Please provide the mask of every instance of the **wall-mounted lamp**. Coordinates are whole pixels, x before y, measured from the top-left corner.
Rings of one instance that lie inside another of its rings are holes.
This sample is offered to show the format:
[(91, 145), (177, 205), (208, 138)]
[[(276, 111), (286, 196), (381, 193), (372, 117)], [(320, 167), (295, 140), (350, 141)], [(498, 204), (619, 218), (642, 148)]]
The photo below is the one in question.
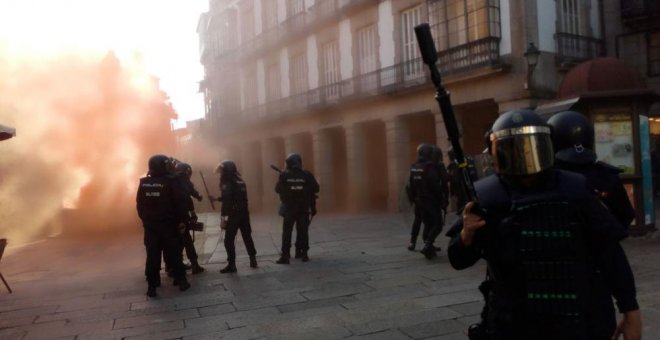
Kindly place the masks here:
[(524, 54), (525, 57), (527, 61), (528, 69), (528, 77), (531, 78), (532, 73), (533, 75), (534, 70), (538, 63), (538, 59), (541, 53), (539, 49), (535, 46), (533, 42), (528, 44), (529, 45), (527, 49)]

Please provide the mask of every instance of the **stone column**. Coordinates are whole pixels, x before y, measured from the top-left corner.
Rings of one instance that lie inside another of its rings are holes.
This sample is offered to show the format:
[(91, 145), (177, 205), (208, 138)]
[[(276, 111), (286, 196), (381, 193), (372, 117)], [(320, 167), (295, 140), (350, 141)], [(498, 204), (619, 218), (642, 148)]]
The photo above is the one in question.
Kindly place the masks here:
[(262, 188), (260, 188), (262, 167), (258, 159), (262, 158), (259, 142), (255, 142), (251, 143), (248, 143), (241, 147), (241, 154), (240, 163), (238, 164), (240, 173), (247, 186), (249, 203), (251, 211), (260, 211), (262, 207)]
[(269, 169), (270, 164), (280, 165), (283, 161), (281, 154), (280, 145), (278, 145), (276, 138), (261, 140), (261, 157), (263, 166), (268, 168), (262, 172), (263, 193), (262, 193), (261, 197), (263, 212), (268, 213), (276, 213), (279, 206), (279, 199), (274, 190), (278, 178), (278, 174)]
[(443, 117), (440, 113), (434, 113), (435, 126), (436, 138), (436, 145), (438, 145), (442, 151), (442, 159), (443, 163), (448, 164), (449, 160), (448, 161), (447, 151), (451, 145), (446, 129)]
[(368, 204), (367, 168), (366, 163), (366, 147), (364, 131), (357, 123), (352, 125), (345, 126), (347, 158), (348, 178), (348, 207), (349, 211), (354, 212), (364, 209)]
[(410, 166), (409, 162), (410, 156), (409, 146), (410, 140), (410, 133), (408, 125), (402, 117), (396, 117), (385, 121), (387, 145), (388, 182), (388, 210), (396, 213), (399, 209), (399, 197), (408, 178)]
[(336, 193), (334, 187), (335, 183), (332, 173), (332, 145), (327, 134), (323, 129), (312, 132), (315, 176), (320, 186), (319, 199), (317, 203), (318, 209), (327, 211), (333, 209), (334, 205)]

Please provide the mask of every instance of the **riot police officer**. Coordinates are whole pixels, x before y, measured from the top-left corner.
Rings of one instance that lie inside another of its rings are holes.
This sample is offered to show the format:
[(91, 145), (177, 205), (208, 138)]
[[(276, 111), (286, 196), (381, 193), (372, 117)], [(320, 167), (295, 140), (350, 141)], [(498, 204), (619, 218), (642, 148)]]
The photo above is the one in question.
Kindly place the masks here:
[[(411, 168), (408, 182), (410, 185), (410, 194), (414, 199), (415, 204), (418, 208), (421, 215), (422, 223), (430, 228), (435, 228), (437, 225), (442, 223), (441, 207), (442, 203), (442, 184), (437, 165), (433, 160), (434, 146), (430, 144), (420, 144), (417, 149), (418, 156), (417, 161)], [(421, 252), (426, 258), (430, 259), (436, 256), (436, 250), (428, 239), (425, 245)]]
[[(621, 332), (628, 338), (639, 339), (641, 332), (641, 318), (637, 304), (633, 275), (619, 241), (626, 236), (626, 230), (597, 199), (587, 187), (585, 178), (579, 174), (558, 170), (553, 167), (554, 155), (549, 127), (531, 110), (514, 110), (504, 114), (495, 121), (490, 136), (490, 148), (496, 173), (475, 183), (479, 205), (469, 202), (455, 227), (448, 252), (451, 265), (458, 270), (469, 267), (483, 257), (488, 263), (487, 269), (492, 285), (488, 298), (488, 309), (485, 322), (488, 339), (593, 339), (600, 335), (600, 329), (608, 320), (600, 319), (593, 306), (601, 296), (592, 294), (592, 287), (603, 285), (616, 299), (623, 318), (616, 331)], [(615, 334), (615, 325), (609, 325), (611, 334)]]
[[(192, 173), (192, 169), (190, 165), (183, 162), (176, 163), (176, 174), (182, 188), (184, 189), (185, 195), (184, 203), (190, 219), (193, 223), (197, 223), (198, 219), (195, 210), (194, 204), (191, 197), (195, 198), (200, 202), (203, 198), (195, 188), (191, 180)], [(198, 257), (193, 240), (190, 233), (190, 226), (186, 226), (181, 235), (182, 246), (185, 250), (187, 256), (191, 263), (192, 274), (198, 274), (203, 272), (206, 270), (198, 264)]]
[(548, 119), (548, 123), (552, 128), (553, 147), (555, 151), (555, 163), (558, 168), (579, 173), (586, 177), (588, 187), (593, 190), (623, 226), (629, 226), (635, 216), (634, 210), (619, 176), (621, 169), (599, 161), (594, 150), (594, 126), (583, 114), (573, 111), (564, 111), (553, 115)]
[(290, 251), (293, 227), (296, 226), (296, 258), (301, 258), (303, 262), (309, 261), (308, 253), (309, 247), (309, 241), (308, 230), (310, 223), (310, 217), (316, 216), (316, 196), (319, 191), (319, 185), (312, 173), (303, 169), (302, 157), (296, 153), (290, 153), (285, 160), (286, 168), (280, 175), (274, 191), (279, 194), (282, 205), (283, 227), (281, 251), (281, 257), (275, 262), (279, 264), (289, 264), (290, 260)]
[(161, 251), (165, 252), (172, 265), (175, 282), (181, 291), (187, 290), (191, 286), (186, 279), (186, 275), (182, 260), (182, 255), (178, 230), (179, 223), (189, 223), (184, 204), (184, 193), (173, 175), (173, 166), (169, 157), (159, 154), (150, 157), (148, 164), (149, 171), (146, 177), (140, 178), (136, 201), (138, 215), (142, 221), (144, 229), (144, 240), (147, 256), (145, 267), (145, 273), (148, 284), (147, 296), (156, 297), (156, 287), (160, 286), (160, 267)]
[(436, 193), (436, 198), (439, 204), (436, 208), (438, 210), (438, 218), (435, 225), (425, 226), (423, 233), (423, 240), (425, 244), (422, 253), (426, 256), (431, 252), (431, 248), (434, 251), (439, 251), (440, 247), (435, 247), (434, 243), (438, 235), (442, 232), (449, 201), (449, 175), (442, 159), (442, 150), (436, 145), (432, 145), (433, 149), (432, 158), (432, 162), (435, 166), (440, 182), (440, 192)]
[[(226, 231), (224, 240), (224, 244), (227, 254), (228, 263), (226, 267), (220, 270), (221, 273), (233, 273), (237, 272), (235, 261), (236, 260), (235, 245), (235, 238), (239, 230), (240, 230), (246, 249), (250, 258), (250, 267), (257, 268), (256, 251), (251, 234), (251, 227), (248, 206), (247, 188), (245, 183), (240, 176), (234, 162), (230, 160), (224, 160), (218, 166), (214, 172), (220, 173), (220, 184), (221, 197), (216, 199), (222, 203), (221, 214), (221, 228)], [(211, 195), (210, 200), (216, 200)]]

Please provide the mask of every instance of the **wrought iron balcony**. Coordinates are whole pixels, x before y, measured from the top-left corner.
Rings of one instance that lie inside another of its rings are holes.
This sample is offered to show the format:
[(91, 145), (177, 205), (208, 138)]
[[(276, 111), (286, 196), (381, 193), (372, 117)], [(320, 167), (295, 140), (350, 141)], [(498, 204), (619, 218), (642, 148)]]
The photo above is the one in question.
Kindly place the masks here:
[(654, 0), (621, 0), (621, 15), (623, 19), (635, 19), (645, 17), (660, 16), (660, 1)]
[(490, 66), (494, 66), (500, 63), (499, 47), (500, 37), (487, 37), (481, 39), (447, 49), (438, 53), (438, 66), (442, 75), (451, 75), (464, 72), (475, 69)]
[(591, 37), (587, 37), (583, 36), (566, 33), (556, 33), (555, 38), (557, 46), (557, 64), (564, 66), (569, 66), (604, 55), (604, 44), (603, 40)]
[[(316, 110), (322, 110), (334, 105), (348, 103), (385, 94), (391, 94), (412, 89), (430, 84), (430, 79), (426, 67), (420, 58), (397, 64), (335, 83), (326, 85), (298, 94), (293, 95), (241, 110), (236, 108), (236, 115), (241, 118), (237, 125), (248, 125), (271, 120), (276, 120), (286, 116)], [(438, 63), (443, 76), (460, 74), (472, 70), (500, 65), (499, 48), (499, 37), (490, 37), (473, 42), (440, 52)]]

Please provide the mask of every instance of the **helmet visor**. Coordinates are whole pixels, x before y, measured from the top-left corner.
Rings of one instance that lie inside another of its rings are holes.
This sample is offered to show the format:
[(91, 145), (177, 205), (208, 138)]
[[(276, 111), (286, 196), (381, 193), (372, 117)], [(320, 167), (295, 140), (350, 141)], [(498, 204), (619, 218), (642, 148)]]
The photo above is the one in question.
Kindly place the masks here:
[(554, 162), (554, 156), (550, 134), (550, 129), (545, 126), (525, 126), (515, 128), (500, 130), (492, 133), (490, 137), (492, 148), (494, 164), (497, 173), (507, 175), (529, 175), (538, 173), (551, 167)]

